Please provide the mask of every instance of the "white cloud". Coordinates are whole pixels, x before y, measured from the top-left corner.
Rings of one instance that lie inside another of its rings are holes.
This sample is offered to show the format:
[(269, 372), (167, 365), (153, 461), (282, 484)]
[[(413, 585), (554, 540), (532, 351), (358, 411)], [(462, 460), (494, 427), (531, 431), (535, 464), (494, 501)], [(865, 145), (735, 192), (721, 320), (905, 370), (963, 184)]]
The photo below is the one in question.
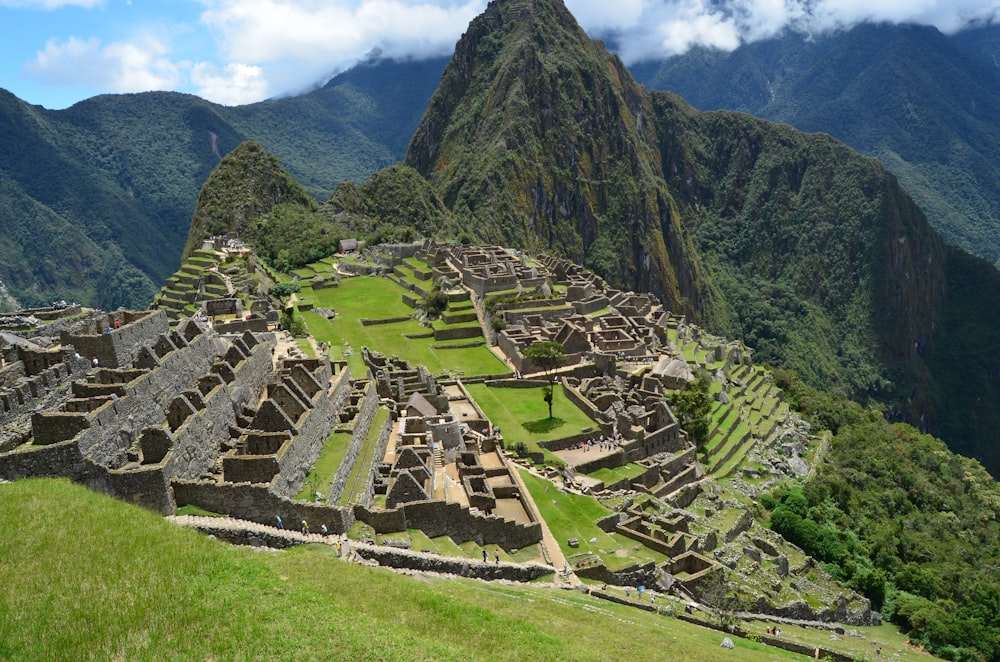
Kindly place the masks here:
[[(376, 49), (386, 57), (417, 58), (449, 54), (471, 19), (484, 10), (487, 0), (197, 0), (202, 9), (197, 25), (189, 20), (147, 21), (142, 37), (112, 37), (106, 41), (73, 37), (53, 39), (22, 70), (28, 76), (45, 83), (88, 88), (108, 93), (166, 89), (189, 90), (222, 104), (242, 104), (306, 89), (349, 67)], [(626, 63), (682, 53), (696, 44), (731, 50), (742, 44), (773, 36), (788, 28), (812, 34), (846, 28), (863, 21), (917, 22), (951, 33), (970, 23), (1000, 19), (1000, 0), (614, 0), (563, 0), (588, 33), (614, 43)], [(115, 9), (107, 0), (0, 0), (0, 7), (51, 9), (68, 6)], [(172, 53), (173, 48), (193, 50)]]
[(55, 10), (64, 7), (73, 6), (89, 9), (105, 5), (105, 0), (0, 0), (0, 7), (10, 8), (25, 9)]
[(612, 36), (626, 62), (678, 54), (697, 44), (729, 50), (742, 44), (774, 36), (787, 28), (809, 33), (819, 33), (848, 28), (865, 21), (902, 23), (909, 22), (934, 26), (946, 33), (952, 33), (973, 22), (988, 22), (1000, 18), (1000, 5), (994, 0), (626, 0), (620, 13), (595, 10), (598, 0), (566, 0), (567, 5), (589, 32), (598, 36)]
[(182, 79), (180, 69), (167, 57), (168, 49), (163, 43), (152, 37), (142, 38), (133, 43), (115, 42), (104, 45), (95, 37), (87, 40), (71, 37), (64, 41), (50, 40), (43, 51), (37, 53), (35, 59), (24, 66), (24, 73), (49, 84), (83, 86), (110, 92), (134, 92), (176, 89)]
[(455, 2), (436, 0), (361, 0), (355, 3), (343, 0), (203, 0), (205, 8), (200, 21), (215, 34), (222, 59), (259, 66), (267, 79), (271, 94), (308, 87), (353, 64), (376, 48), (388, 57), (426, 57), (449, 53), (469, 22), (485, 8), (485, 0), (467, 0)]
[(236, 63), (230, 63), (221, 69), (212, 63), (202, 62), (192, 66), (190, 74), (192, 84), (197, 88), (196, 94), (210, 101), (225, 105), (240, 105), (258, 101), (266, 97), (268, 86), (260, 67)]
[(620, 0), (613, 2), (606, 0), (566, 0), (566, 5), (579, 23), (589, 31), (596, 32), (605, 31), (616, 32), (628, 29), (637, 25), (648, 10), (654, 4), (655, 0)]

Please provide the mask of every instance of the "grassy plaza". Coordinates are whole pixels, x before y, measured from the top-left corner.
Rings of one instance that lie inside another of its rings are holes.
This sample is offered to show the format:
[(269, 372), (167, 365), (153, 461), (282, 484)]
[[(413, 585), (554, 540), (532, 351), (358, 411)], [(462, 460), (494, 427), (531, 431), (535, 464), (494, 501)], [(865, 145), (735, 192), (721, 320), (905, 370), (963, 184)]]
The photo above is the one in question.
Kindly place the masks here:
[[(311, 310), (302, 313), (310, 332), (318, 341), (331, 343), (331, 358), (335, 360), (346, 359), (354, 376), (364, 376), (365, 370), (360, 352), (362, 346), (424, 365), (435, 374), (473, 375), (502, 374), (510, 371), (485, 345), (469, 347), (442, 349), (441, 345), (462, 344), (462, 341), (438, 342), (432, 337), (406, 337), (433, 334), (433, 329), (422, 326), (412, 316), (415, 311), (402, 302), (403, 289), (388, 279), (371, 276), (360, 276), (341, 279), (339, 287), (314, 290), (306, 286), (300, 293), (299, 300), (334, 310), (337, 316), (329, 320)], [(406, 317), (404, 321), (366, 326), (361, 324), (360, 319), (384, 319)]]

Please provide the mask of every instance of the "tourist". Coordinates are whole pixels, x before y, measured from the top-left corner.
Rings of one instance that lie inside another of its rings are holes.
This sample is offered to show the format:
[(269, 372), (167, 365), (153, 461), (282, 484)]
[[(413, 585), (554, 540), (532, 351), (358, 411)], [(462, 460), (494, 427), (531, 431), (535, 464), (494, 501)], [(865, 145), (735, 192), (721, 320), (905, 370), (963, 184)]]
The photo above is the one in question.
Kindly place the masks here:
[(495, 552), (495, 563), (498, 565), (500, 561), (499, 554), (498, 552)]
[(341, 549), (342, 545), (340, 539), (338, 539), (336, 543), (336, 548), (337, 556), (340, 557), (341, 555)]
[(486, 563), (488, 562), (488, 554), (486, 550), (484, 549), (482, 550), (483, 562)]
[(277, 528), (282, 529), (283, 529), (283, 525), (281, 516), (280, 515), (276, 515), (276, 522)]
[(91, 359), (91, 363), (93, 368), (97, 368), (99, 364), (99, 361), (95, 354)]
[(308, 534), (309, 532), (309, 527), (307, 521), (303, 519), (302, 522), (302, 533), (304, 534)]
[(324, 538), (328, 535), (328, 529), (327, 527), (324, 523), (321, 527), (321, 533)]

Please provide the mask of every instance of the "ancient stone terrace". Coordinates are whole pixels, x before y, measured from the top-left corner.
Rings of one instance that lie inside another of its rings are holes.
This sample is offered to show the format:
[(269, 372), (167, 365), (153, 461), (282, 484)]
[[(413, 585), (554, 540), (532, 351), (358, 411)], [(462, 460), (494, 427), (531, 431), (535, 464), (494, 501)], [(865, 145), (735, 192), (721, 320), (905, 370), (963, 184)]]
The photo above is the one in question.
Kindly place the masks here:
[(449, 245), (445, 247), (426, 247), (425, 252), (429, 258), (439, 261), (442, 256), (460, 275), (462, 284), (478, 297), (482, 298), (491, 293), (519, 289), (529, 289), (539, 287), (545, 283), (548, 275), (545, 269), (538, 266), (529, 266), (527, 256), (498, 246), (481, 246), (473, 247), (457, 245)]
[[(377, 533), (389, 533), (416, 527), (432, 537), (444, 531), (457, 542), (476, 540), (478, 544), (494, 543), (510, 550), (536, 543), (541, 539), (540, 524), (530, 515), (512, 471), (499, 451), (496, 437), (487, 434), (488, 422), (477, 412), (473, 418), (469, 417), (470, 398), (459, 383), (442, 386), (422, 368), (413, 370), (405, 360), (389, 359), (362, 347), (362, 353), (383, 398), (397, 417), (395, 427), (383, 449), (383, 456), (372, 477), (375, 494), (384, 495), (384, 509), (367, 502), (354, 511), (357, 517), (374, 527)], [(452, 411), (453, 399), (459, 411)]]
[(70, 396), (58, 405), (32, 415), (30, 436), (11, 452), (0, 454), (0, 474), (6, 478), (33, 476), (67, 476), (90, 487), (165, 513), (174, 511), (168, 482), (177, 477), (195, 477), (211, 467), (237, 409), (252, 400), (270, 373), (270, 341), (247, 335), (226, 340), (210, 337), (196, 323), (188, 321), (171, 330), (162, 311), (146, 313), (116, 312), (125, 323), (104, 333), (62, 334), (63, 347), (83, 347), (113, 366), (92, 368), (85, 377), (72, 383)]

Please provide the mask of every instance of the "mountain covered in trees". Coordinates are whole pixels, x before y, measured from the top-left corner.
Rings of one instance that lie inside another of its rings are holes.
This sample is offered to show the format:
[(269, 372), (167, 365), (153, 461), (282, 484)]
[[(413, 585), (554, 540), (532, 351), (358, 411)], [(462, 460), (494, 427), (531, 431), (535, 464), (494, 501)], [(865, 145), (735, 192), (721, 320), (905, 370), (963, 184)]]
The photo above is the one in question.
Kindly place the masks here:
[(828, 133), (865, 154), (876, 157), (896, 176), (948, 242), (1000, 265), (1000, 166), (996, 159), (1000, 141), (1000, 26), (984, 25), (946, 36), (933, 27), (864, 23), (847, 30), (815, 35), (788, 31), (774, 38), (745, 44), (730, 53), (701, 47), (665, 60), (636, 63), (631, 68), (634, 76), (651, 89), (674, 91), (701, 110), (726, 109), (744, 111), (769, 120), (788, 123), (803, 131)]
[(47, 304), (54, 299), (74, 299), (91, 305), (143, 307), (180, 262), (200, 189), (221, 158), (243, 141), (251, 138), (280, 158), (284, 166), (316, 199), (325, 200), (341, 179), (365, 180), (374, 172), (400, 160), (439, 77), (444, 61), (410, 62), (371, 61), (360, 65), (307, 94), (238, 107), (219, 106), (190, 95), (163, 92), (98, 96), (57, 112), (33, 106), (0, 89), (0, 280), (11, 296), (0, 295), (0, 306)]
[[(25, 305), (67, 297), (105, 306), (140, 305), (177, 265), (200, 186), (221, 157), (244, 139), (261, 142), (320, 203), (341, 180), (364, 181), (370, 174), (405, 157), (407, 146), (448, 59), (394, 62), (372, 58), (308, 94), (234, 108), (223, 107), (186, 95), (159, 93), (99, 96), (62, 111), (42, 110), (0, 90), (0, 225), (3, 229), (0, 280)], [(702, 109), (729, 108), (792, 124), (806, 131), (824, 131), (879, 159), (898, 177), (946, 240), (994, 263), (1000, 256), (1000, 180), (990, 156), (996, 151), (997, 68), (1000, 28), (985, 26), (946, 37), (931, 28), (864, 24), (852, 30), (806, 39), (791, 33), (774, 40), (745, 45), (730, 54), (700, 49), (667, 61), (639, 63), (630, 67), (637, 80), (654, 89), (670, 89)], [(148, 241), (160, 247), (155, 255), (140, 255), (136, 249)], [(0, 306), (13, 306), (12, 297), (0, 294)], [(590, 258), (600, 260), (603, 240)]]

